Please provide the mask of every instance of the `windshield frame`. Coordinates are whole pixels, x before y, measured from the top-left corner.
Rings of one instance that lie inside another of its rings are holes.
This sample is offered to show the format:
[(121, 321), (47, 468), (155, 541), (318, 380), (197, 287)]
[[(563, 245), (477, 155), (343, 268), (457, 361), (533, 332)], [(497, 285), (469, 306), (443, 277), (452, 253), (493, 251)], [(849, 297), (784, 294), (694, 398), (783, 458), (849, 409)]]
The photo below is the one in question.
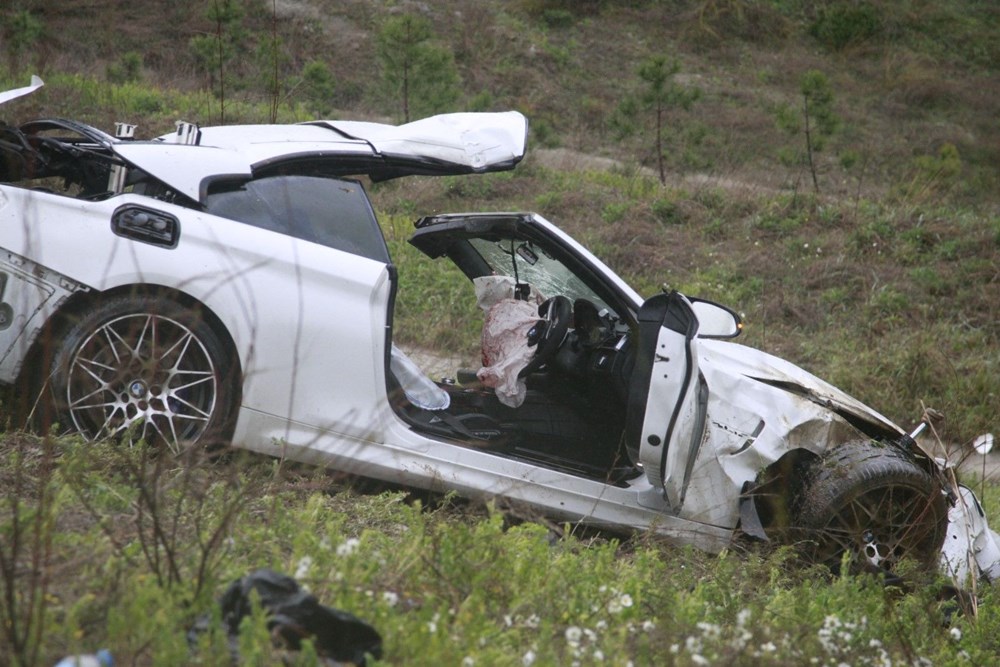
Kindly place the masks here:
[[(494, 268), (469, 241), (473, 239), (491, 242), (507, 239), (530, 244), (534, 248), (542, 249), (551, 260), (559, 263), (603, 305), (629, 327), (633, 327), (642, 298), (606, 265), (553, 224), (533, 213), (468, 213), (440, 215), (421, 219), (416, 222), (417, 230), (409, 242), (431, 258), (446, 256), (471, 280), (481, 276), (495, 275)], [(513, 269), (501, 271), (502, 275), (513, 276)], [(556, 294), (543, 294), (548, 298)]]

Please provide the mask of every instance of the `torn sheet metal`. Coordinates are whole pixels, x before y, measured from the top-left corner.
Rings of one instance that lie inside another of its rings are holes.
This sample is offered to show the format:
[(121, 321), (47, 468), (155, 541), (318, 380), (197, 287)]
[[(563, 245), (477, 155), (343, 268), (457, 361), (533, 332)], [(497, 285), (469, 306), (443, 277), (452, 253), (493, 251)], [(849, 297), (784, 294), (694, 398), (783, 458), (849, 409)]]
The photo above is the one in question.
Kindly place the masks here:
[(972, 578), (981, 576), (989, 582), (993, 582), (1000, 578), (1000, 535), (989, 528), (983, 508), (970, 488), (959, 484), (958, 500), (948, 513), (949, 522), (947, 535), (942, 549), (941, 570), (960, 585), (967, 585)]
[(10, 90), (0, 93), (0, 104), (2, 104), (31, 93), (44, 85), (44, 83), (42, 79), (36, 75), (32, 75), (31, 82), (28, 86)]

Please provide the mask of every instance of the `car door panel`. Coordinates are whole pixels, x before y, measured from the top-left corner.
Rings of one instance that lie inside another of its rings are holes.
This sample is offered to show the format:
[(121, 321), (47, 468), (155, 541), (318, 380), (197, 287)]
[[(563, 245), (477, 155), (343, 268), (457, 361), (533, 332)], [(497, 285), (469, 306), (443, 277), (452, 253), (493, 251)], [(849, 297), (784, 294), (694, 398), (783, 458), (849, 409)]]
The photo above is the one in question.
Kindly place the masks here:
[(626, 435), (630, 457), (643, 468), (649, 482), (662, 491), (673, 512), (678, 512), (683, 502), (684, 490), (697, 449), (704, 417), (697, 363), (697, 320), (687, 299), (676, 292), (650, 297), (639, 310), (637, 356), (628, 403)]

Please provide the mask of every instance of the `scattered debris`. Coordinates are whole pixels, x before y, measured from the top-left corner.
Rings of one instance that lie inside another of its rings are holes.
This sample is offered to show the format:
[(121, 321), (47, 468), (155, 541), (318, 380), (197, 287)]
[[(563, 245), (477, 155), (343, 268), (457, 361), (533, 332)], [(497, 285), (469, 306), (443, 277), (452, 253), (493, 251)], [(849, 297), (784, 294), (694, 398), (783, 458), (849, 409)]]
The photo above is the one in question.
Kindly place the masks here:
[[(349, 613), (322, 605), (315, 596), (301, 588), (295, 579), (269, 569), (260, 569), (230, 584), (220, 599), (223, 624), (228, 635), (233, 656), (237, 659), (240, 624), (243, 618), (252, 613), (252, 594), (256, 593), (260, 605), (268, 614), (268, 628), (274, 640), (290, 650), (299, 650), (303, 640), (310, 639), (320, 657), (364, 667), (367, 655), (379, 660), (382, 654), (382, 637), (372, 626)], [(187, 636), (193, 646), (199, 635), (209, 629), (211, 617), (207, 615), (198, 619)]]

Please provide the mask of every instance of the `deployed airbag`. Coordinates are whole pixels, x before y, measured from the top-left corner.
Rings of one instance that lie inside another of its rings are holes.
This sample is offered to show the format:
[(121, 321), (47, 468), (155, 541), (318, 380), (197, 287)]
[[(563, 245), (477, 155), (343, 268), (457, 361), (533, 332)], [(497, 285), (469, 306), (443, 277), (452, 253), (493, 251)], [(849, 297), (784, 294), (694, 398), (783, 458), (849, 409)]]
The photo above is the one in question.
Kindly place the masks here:
[(528, 294), (527, 300), (515, 299), (515, 281), (508, 276), (486, 276), (474, 279), (478, 306), (486, 313), (482, 334), (482, 367), (476, 375), (484, 386), (494, 388), (499, 401), (505, 405), (516, 408), (523, 404), (526, 394), (525, 380), (518, 377), (520, 372), (534, 356), (535, 348), (528, 345), (528, 332), (540, 319), (537, 306), (545, 300), (532, 288)]

